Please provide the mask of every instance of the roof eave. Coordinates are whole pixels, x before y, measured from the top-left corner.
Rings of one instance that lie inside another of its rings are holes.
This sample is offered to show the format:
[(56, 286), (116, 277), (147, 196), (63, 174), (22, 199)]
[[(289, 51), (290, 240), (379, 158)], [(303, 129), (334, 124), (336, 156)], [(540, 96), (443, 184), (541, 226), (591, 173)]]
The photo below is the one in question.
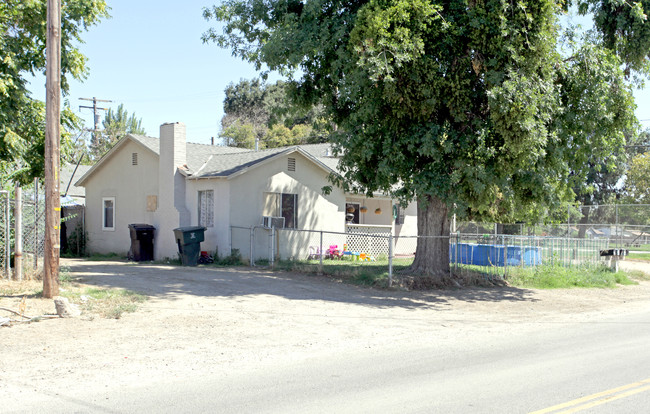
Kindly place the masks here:
[(233, 179), (239, 176), (244, 174), (249, 171), (262, 166), (274, 160), (278, 157), (291, 154), (297, 152), (301, 154), (325, 171), (325, 172), (330, 173), (338, 174), (337, 172), (326, 165), (316, 158), (298, 146), (294, 146), (286, 149), (286, 150), (277, 153), (261, 161), (250, 166), (237, 171), (225, 177), (229, 180)]

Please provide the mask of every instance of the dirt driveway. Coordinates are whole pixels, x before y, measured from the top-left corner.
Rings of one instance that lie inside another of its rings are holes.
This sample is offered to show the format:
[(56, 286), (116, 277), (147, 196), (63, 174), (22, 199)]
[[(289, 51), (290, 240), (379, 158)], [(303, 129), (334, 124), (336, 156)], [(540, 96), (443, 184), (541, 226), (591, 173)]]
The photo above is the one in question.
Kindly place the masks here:
[(545, 291), (510, 288), (478, 288), (455, 291), (416, 292), (384, 291), (338, 283), (330, 278), (250, 269), (184, 268), (171, 266), (65, 260), (73, 276), (88, 284), (131, 289), (148, 295), (150, 299), (136, 313), (124, 315), (122, 319), (58, 319), (0, 329), (0, 395), (13, 399), (38, 398), (39, 393), (83, 385), (96, 388), (148, 383), (161, 376), (183, 378), (282, 359), (301, 360), (315, 354), (333, 353), (351, 349), (380, 349), (385, 346), (430, 342), (480, 341), (483, 336), (507, 334), (513, 328), (521, 332), (555, 328), (557, 324), (598, 320), (610, 314), (633, 312), (650, 307), (650, 282), (613, 289), (581, 289)]

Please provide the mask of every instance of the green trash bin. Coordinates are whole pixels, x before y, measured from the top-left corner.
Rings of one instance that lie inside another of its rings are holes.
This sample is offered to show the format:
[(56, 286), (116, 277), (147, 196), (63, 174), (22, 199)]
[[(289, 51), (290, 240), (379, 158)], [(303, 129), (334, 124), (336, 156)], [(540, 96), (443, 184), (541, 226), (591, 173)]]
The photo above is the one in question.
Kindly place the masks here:
[(200, 244), (204, 239), (204, 232), (206, 228), (202, 226), (189, 226), (187, 227), (180, 227), (173, 230), (178, 247), (182, 265), (187, 266), (197, 266), (200, 253)]

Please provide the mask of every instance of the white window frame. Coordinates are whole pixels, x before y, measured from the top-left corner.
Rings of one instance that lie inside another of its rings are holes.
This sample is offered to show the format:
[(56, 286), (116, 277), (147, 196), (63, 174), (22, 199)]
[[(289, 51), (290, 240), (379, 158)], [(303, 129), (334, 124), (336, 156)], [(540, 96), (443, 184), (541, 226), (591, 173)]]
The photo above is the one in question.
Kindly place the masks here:
[[(101, 207), (102, 211), (102, 231), (115, 231), (116, 227), (115, 225), (116, 213), (115, 215), (116, 209), (116, 197), (102, 197), (102, 203)], [(106, 224), (106, 212), (107, 214), (106, 203), (108, 201), (112, 202), (112, 226), (107, 228)]]
[[(199, 190), (197, 194), (198, 194), (198, 225), (206, 227), (214, 227), (214, 206), (215, 202), (214, 197), (214, 189), (207, 189), (205, 190)], [(206, 216), (207, 222), (202, 222), (202, 208), (207, 208)], [(211, 194), (211, 198), (209, 203), (206, 195)], [(204, 195), (202, 198), (202, 194)]]

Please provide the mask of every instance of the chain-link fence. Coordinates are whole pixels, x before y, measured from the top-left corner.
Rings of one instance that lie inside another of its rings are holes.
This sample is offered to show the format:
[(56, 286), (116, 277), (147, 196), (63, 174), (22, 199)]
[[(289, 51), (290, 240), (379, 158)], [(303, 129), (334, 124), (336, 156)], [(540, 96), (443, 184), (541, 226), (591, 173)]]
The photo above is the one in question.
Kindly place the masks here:
[[(370, 233), (352, 232), (344, 233), (321, 231), (255, 227), (231, 227), (231, 252), (235, 251), (252, 265), (272, 265), (279, 261), (299, 262), (302, 266), (321, 273), (325, 267), (334, 272), (344, 266), (371, 267), (386, 274), (391, 281), (394, 270), (406, 269), (413, 264), (419, 243), (428, 243), (432, 237), (385, 234), (385, 231)], [(610, 248), (610, 239), (591, 239), (583, 238), (525, 236), (478, 233), (459, 233), (438, 237), (448, 246), (447, 257), (439, 260), (448, 260), (451, 272), (458, 275), (477, 273), (502, 277), (508, 274), (509, 269), (551, 265), (569, 266), (601, 263), (600, 251)], [(433, 249), (432, 255), (441, 254), (440, 250)]]
[(45, 206), (44, 199), (39, 199), (38, 190), (30, 189), (30, 192), (23, 192), (22, 215), (22, 219), (23, 229), (22, 233), (23, 239), (23, 249), (24, 265), (37, 269), (39, 264), (39, 260), (44, 257), (45, 239)]
[[(45, 206), (43, 193), (39, 193), (38, 184), (22, 188), (20, 201), (21, 211), (22, 257), (23, 275), (27, 277), (36, 274), (44, 256), (45, 228)], [(15, 237), (16, 201), (14, 192), (0, 191), (0, 259), (2, 278), (12, 278), (13, 254), (16, 243)]]
[(467, 222), (458, 223), (457, 231), (463, 234), (472, 234), (478, 237), (482, 236), (507, 235), (568, 238), (575, 239), (609, 240), (611, 247), (650, 250), (650, 204), (614, 204), (610, 205), (588, 205), (568, 208), (563, 223), (528, 225), (523, 223), (507, 224)]

